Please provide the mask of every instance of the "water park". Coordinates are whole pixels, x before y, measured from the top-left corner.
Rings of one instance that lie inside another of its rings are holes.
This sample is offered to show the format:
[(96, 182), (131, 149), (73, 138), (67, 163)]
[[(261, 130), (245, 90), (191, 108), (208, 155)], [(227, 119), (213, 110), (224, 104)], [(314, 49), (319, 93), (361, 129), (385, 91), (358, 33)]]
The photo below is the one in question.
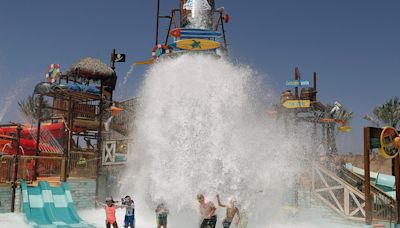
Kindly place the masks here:
[[(363, 118), (375, 125), (353, 126), (354, 113), (345, 99), (340, 100), (329, 85), (331, 79), (316, 71), (302, 74), (302, 66), (296, 65), (288, 69), (292, 73), (278, 79), (285, 89), (274, 92), (263, 80), (258, 71), (234, 58), (234, 48), (230, 43), (230, 31), (236, 29), (234, 16), (218, 0), (181, 0), (169, 1), (156, 0), (150, 4), (154, 13), (155, 39), (147, 49), (147, 53), (127, 53), (120, 47), (112, 48), (108, 59), (83, 55), (73, 59), (58, 58), (41, 67), (44, 73), (26, 88), (30, 95), (19, 103), (11, 98), (10, 103), (18, 103), (20, 115), (12, 121), (0, 124), (0, 227), (150, 227), (203, 228), (236, 227), (240, 228), (333, 227), (400, 227), (400, 100), (396, 97), (373, 110), (374, 117), (367, 115)], [(343, 154), (340, 141), (355, 132), (362, 133), (359, 142), (363, 150), (356, 154)], [(137, 71), (142, 71), (143, 76), (134, 95), (124, 95), (124, 87)], [(124, 64), (131, 67), (125, 77), (120, 75)]]

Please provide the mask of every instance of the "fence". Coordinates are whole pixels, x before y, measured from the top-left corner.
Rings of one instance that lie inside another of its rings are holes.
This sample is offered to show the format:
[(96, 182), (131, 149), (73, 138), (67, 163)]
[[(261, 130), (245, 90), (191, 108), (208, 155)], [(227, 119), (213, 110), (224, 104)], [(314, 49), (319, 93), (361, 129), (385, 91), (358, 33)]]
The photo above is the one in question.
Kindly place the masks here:
[[(49, 177), (63, 179), (65, 175), (65, 157), (57, 157), (35, 156), (19, 156), (18, 163), (18, 168), (17, 179), (23, 179), (28, 182), (32, 182), (35, 177), (35, 168), (37, 172), (37, 177)], [(12, 183), (14, 179), (15, 161), (16, 156), (6, 155), (1, 157), (0, 158), (0, 183)]]
[(95, 178), (97, 174), (97, 160), (100, 159), (97, 153), (93, 152), (71, 151), (69, 161), (69, 169), (68, 167), (69, 173), (69, 177), (80, 177), (91, 178)]
[[(363, 184), (363, 179), (362, 179), (343, 169), (338, 173), (341, 177), (327, 169), (317, 164), (314, 164), (312, 172), (312, 188), (314, 195), (318, 197), (322, 202), (347, 219), (364, 221), (366, 216), (365, 209), (365, 198)], [(372, 191), (371, 191), (373, 202), (372, 212), (374, 220), (393, 221), (396, 217), (395, 199), (393, 199), (381, 190), (372, 185), (371, 186)]]

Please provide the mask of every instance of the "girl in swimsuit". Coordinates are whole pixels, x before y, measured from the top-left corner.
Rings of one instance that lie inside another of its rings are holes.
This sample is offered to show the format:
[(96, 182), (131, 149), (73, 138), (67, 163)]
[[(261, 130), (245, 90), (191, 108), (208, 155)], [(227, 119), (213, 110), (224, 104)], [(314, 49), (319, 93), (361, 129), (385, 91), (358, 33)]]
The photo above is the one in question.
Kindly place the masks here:
[(239, 210), (236, 206), (236, 200), (232, 198), (229, 205), (225, 205), (221, 203), (219, 196), (220, 195), (217, 195), (218, 205), (221, 207), (226, 207), (226, 218), (223, 220), (222, 225), (223, 223), (223, 228), (229, 228), (232, 222), (235, 215), (237, 214), (237, 219), (234, 224), (238, 224), (240, 220), (240, 214)]
[(103, 207), (106, 213), (106, 219), (105, 224), (106, 222), (106, 227), (109, 228), (111, 227), (111, 224), (114, 228), (118, 228), (117, 222), (116, 221), (116, 217), (115, 215), (116, 209), (120, 208), (124, 208), (126, 206), (123, 206), (115, 205), (112, 196), (111, 198), (110, 196), (106, 198), (106, 204), (102, 203), (97, 200), (96, 199), (96, 204), (99, 206)]

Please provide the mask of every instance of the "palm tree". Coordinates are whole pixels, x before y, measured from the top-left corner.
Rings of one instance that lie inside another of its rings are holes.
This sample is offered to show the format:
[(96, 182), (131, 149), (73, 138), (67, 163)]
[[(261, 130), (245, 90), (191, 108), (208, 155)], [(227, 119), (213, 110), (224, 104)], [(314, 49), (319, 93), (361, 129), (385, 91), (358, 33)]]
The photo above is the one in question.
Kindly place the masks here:
[[(398, 97), (394, 97), (385, 102), (383, 105), (374, 108), (373, 111), (373, 116), (367, 115), (366, 114), (363, 118), (366, 120), (370, 121), (374, 126), (379, 127), (385, 126), (390, 126), (395, 128), (399, 127), (400, 121), (400, 101)], [(394, 177), (395, 173), (394, 164), (394, 159), (392, 159), (392, 174)]]
[(400, 123), (400, 101), (399, 97), (394, 97), (385, 102), (383, 105), (374, 108), (373, 111), (373, 116), (367, 115), (366, 114), (363, 118), (366, 120), (370, 121), (374, 126), (379, 127), (386, 125), (396, 128), (399, 127)]
[[(20, 106), (20, 111), (27, 117), (32, 120), (36, 122), (39, 117), (39, 108), (40, 98), (37, 96), (28, 96), (27, 98), (18, 102), (19, 108)], [(43, 108), (49, 106), (47, 100), (42, 99), (42, 103), (41, 104), (42, 108), (41, 112), (42, 112), (41, 118), (47, 118), (51, 115), (47, 108)]]

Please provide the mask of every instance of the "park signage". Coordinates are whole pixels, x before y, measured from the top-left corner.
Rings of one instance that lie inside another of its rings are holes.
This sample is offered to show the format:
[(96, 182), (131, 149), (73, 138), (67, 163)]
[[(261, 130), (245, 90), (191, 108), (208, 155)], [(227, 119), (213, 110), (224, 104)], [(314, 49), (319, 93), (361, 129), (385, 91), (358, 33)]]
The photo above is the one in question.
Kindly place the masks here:
[(309, 100), (287, 100), (281, 104), (286, 108), (290, 109), (297, 108), (309, 108), (311, 104), (311, 101)]
[(309, 81), (301, 80), (294, 80), (292, 81), (286, 81), (286, 86), (290, 86), (294, 87), (301, 86), (309, 86), (310, 84), (310, 82)]
[(127, 152), (126, 148), (125, 148), (121, 150), (120, 142), (116, 140), (107, 140), (109, 141), (104, 141), (103, 145), (102, 154), (102, 165), (114, 165), (125, 164), (127, 159), (126, 157), (127, 153)]
[(380, 146), (379, 151), (382, 156), (386, 158), (393, 158), (398, 154), (400, 149), (400, 145), (397, 145), (396, 141), (400, 139), (395, 140), (400, 136), (398, 132), (395, 128), (391, 127), (384, 127), (380, 135)]

